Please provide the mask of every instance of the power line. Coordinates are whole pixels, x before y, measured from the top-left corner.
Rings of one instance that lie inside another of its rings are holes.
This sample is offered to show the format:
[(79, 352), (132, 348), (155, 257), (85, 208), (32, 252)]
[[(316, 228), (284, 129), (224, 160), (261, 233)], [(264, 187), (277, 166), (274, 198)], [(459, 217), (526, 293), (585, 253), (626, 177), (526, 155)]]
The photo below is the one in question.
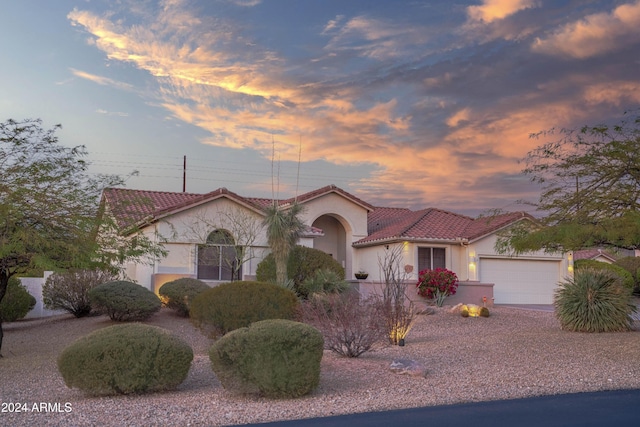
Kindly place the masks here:
[[(252, 163), (228, 161), (217, 161), (213, 160), (205, 163), (193, 162), (189, 162), (188, 172), (218, 174), (222, 173), (229, 174), (238, 174), (267, 177), (271, 174), (265, 169), (264, 173), (256, 171), (256, 164)], [(92, 166), (103, 168), (109, 168), (143, 170), (174, 170), (178, 173), (182, 173), (183, 164), (183, 158), (174, 157), (175, 163), (169, 162), (162, 163), (141, 161), (105, 160), (101, 159), (90, 161)], [(342, 174), (333, 172), (329, 175), (320, 173), (306, 173), (302, 172), (300, 176), (305, 179), (331, 180), (336, 179), (355, 179), (358, 177), (351, 174)], [(242, 168), (217, 167), (216, 164), (223, 164), (227, 166), (235, 164), (242, 165)], [(297, 172), (280, 172), (283, 176), (288, 177), (297, 176)], [(165, 156), (145, 156), (147, 157), (166, 158)], [(132, 156), (121, 154), (116, 155), (125, 156), (129, 159)], [(264, 167), (265, 163), (259, 166)], [(157, 175), (153, 177), (163, 177)]]

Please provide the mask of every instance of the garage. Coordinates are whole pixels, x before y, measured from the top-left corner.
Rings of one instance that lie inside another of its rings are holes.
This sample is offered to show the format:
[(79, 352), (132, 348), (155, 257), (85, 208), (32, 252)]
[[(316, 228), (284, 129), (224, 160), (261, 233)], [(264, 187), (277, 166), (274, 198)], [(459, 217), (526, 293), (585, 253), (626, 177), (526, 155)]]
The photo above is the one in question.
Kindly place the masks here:
[(558, 282), (563, 279), (561, 272), (561, 261), (535, 260), (484, 258), (479, 259), (479, 274), (481, 283), (494, 283), (494, 303), (499, 304), (552, 304), (554, 292)]

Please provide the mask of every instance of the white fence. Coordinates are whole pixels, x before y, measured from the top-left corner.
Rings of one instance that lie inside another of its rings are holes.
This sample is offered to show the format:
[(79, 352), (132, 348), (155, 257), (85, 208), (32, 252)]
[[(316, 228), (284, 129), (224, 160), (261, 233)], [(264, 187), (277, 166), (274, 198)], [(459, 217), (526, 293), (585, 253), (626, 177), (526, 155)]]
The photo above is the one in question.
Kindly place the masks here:
[(31, 278), (32, 277), (24, 278), (20, 278), (21, 283), (36, 300), (36, 304), (32, 310), (25, 316), (25, 319), (31, 319), (47, 317), (67, 313), (62, 310), (49, 310), (44, 307), (42, 292), (43, 286), (48, 276), (53, 273), (49, 271), (44, 273), (44, 277), (40, 278), (39, 277)]

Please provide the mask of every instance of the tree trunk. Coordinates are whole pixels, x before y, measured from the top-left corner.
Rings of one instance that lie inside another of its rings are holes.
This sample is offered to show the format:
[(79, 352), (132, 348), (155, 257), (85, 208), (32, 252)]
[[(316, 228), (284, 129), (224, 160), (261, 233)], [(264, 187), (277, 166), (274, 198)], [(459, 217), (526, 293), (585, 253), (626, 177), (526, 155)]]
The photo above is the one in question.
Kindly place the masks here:
[[(0, 304), (6, 293), (9, 279), (9, 275), (7, 271), (3, 269), (4, 270), (0, 270)], [(0, 359), (2, 356), (1, 352), (2, 348), (3, 335), (2, 324), (2, 315), (0, 312)]]

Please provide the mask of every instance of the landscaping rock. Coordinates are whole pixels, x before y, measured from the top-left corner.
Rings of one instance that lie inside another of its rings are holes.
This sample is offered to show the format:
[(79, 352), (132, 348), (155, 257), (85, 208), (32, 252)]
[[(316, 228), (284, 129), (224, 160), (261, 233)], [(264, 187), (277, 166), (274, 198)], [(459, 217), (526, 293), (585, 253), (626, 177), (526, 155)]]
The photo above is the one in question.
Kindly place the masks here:
[(425, 366), (418, 362), (410, 359), (398, 359), (392, 361), (390, 366), (390, 370), (395, 373), (406, 375), (415, 376), (419, 376), (423, 377), (426, 376), (426, 370)]
[(458, 314), (460, 311), (463, 305), (462, 303), (459, 303), (450, 308), (449, 312), (452, 313)]

